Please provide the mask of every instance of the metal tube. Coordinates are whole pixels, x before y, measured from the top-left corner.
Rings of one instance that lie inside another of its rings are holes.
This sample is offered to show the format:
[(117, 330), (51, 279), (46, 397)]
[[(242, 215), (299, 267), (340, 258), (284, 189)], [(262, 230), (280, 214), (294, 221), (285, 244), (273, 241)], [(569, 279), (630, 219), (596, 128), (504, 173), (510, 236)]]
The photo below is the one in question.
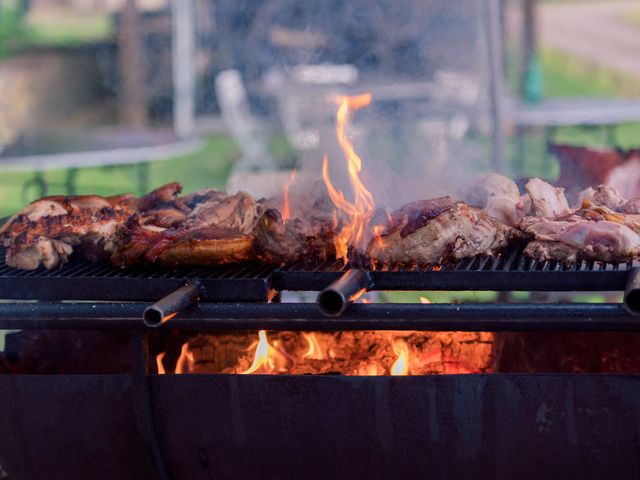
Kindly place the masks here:
[(201, 286), (196, 282), (186, 284), (145, 309), (143, 313), (143, 322), (149, 327), (156, 327), (168, 321), (184, 310), (189, 308), (196, 304), (202, 294)]
[[(626, 311), (624, 304), (591, 304), (581, 303), (559, 304), (397, 304), (354, 304), (338, 318), (327, 318), (314, 303), (295, 304), (247, 303), (201, 303), (195, 308), (182, 313), (179, 322), (167, 322), (159, 328), (192, 331), (259, 330), (298, 331), (412, 330), (425, 331), (640, 331), (640, 322)], [(102, 329), (136, 331), (148, 329), (140, 318), (148, 303), (26, 303), (20, 304), (0, 303), (0, 329)]]
[(640, 268), (634, 266), (628, 274), (624, 295), (624, 304), (628, 312), (633, 315), (640, 315)]
[(335, 317), (339, 316), (355, 301), (363, 294), (367, 292), (372, 286), (371, 278), (369, 273), (360, 269), (350, 269), (328, 287), (323, 290), (318, 294), (317, 303), (320, 310), (323, 314), (329, 317)]

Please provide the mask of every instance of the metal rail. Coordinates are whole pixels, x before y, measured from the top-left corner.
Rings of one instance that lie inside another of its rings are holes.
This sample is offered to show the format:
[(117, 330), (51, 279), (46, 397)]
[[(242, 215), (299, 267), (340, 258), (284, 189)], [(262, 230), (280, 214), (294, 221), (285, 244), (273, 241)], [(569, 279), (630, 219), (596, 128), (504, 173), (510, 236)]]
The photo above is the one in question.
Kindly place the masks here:
[(314, 303), (297, 303), (202, 303), (157, 327), (147, 327), (142, 319), (143, 311), (151, 304), (143, 303), (1, 303), (0, 308), (0, 329), (118, 329), (141, 331), (150, 328), (195, 331), (254, 330), (262, 329), (287, 331), (340, 330), (500, 331), (640, 331), (640, 318), (630, 315), (624, 305), (607, 303), (601, 304), (574, 303), (564, 304), (494, 304), (490, 303), (468, 304), (354, 304), (338, 318), (327, 318)]

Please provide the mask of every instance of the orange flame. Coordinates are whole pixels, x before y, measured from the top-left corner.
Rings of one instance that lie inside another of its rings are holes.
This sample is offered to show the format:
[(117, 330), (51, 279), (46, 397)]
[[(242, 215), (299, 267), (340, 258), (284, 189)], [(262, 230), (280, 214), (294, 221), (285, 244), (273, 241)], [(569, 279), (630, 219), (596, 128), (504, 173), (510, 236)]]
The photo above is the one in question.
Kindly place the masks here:
[(265, 330), (259, 330), (259, 340), (255, 348), (255, 353), (253, 363), (247, 370), (240, 372), (242, 374), (250, 374), (257, 373), (268, 374), (276, 372), (281, 372), (286, 370), (284, 366), (286, 359), (280, 352), (269, 344)]
[(162, 352), (156, 356), (156, 360), (157, 372), (159, 374), (165, 374), (166, 372), (163, 362), (163, 358), (164, 358), (166, 352)]
[(189, 371), (193, 369), (193, 367), (195, 360), (192, 352), (189, 351), (189, 347), (186, 341), (182, 346), (180, 355), (176, 364), (175, 373), (178, 374), (182, 374)]
[(409, 349), (407, 344), (402, 340), (396, 340), (392, 342), (393, 350), (397, 357), (398, 357), (394, 363), (391, 368), (391, 376), (399, 376), (408, 375), (409, 371)]
[(330, 179), (328, 168), (328, 158), (324, 156), (322, 169), (323, 177), (329, 195), (337, 210), (346, 215), (349, 220), (337, 235), (334, 240), (337, 258), (343, 260), (346, 265), (348, 261), (347, 257), (349, 245), (359, 249), (364, 249), (367, 240), (366, 235), (368, 224), (374, 212), (375, 203), (371, 194), (365, 187), (360, 178), (360, 173), (362, 169), (362, 160), (355, 151), (345, 132), (352, 111), (369, 105), (371, 101), (371, 94), (367, 93), (361, 95), (351, 96), (338, 96), (339, 107), (337, 114), (337, 121), (336, 132), (338, 140), (346, 159), (350, 183), (354, 194), (354, 202), (346, 200), (343, 192), (335, 188)]
[(319, 343), (314, 333), (304, 333), (302, 334), (308, 345), (308, 350), (301, 356), (304, 358), (319, 360), (323, 360), (325, 358)]
[(425, 304), (430, 304), (432, 303), (427, 297), (423, 296), (419, 296), (420, 303)]
[(289, 191), (292, 184), (296, 176), (296, 170), (292, 170), (285, 183), (283, 187), (283, 202), (282, 219), (283, 221), (291, 218), (290, 204), (289, 197)]
[(381, 235), (385, 228), (385, 226), (383, 225), (375, 225), (373, 228), (373, 233), (377, 248), (386, 248), (386, 243), (383, 239)]

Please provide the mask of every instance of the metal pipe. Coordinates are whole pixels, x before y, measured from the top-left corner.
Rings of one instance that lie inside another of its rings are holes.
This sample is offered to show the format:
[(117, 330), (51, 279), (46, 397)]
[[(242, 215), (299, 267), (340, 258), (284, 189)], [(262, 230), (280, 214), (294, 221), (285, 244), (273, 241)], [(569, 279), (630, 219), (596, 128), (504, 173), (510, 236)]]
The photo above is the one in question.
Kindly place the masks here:
[(636, 267), (633, 267), (628, 275), (625, 289), (623, 302), (628, 312), (633, 315), (640, 315), (640, 268)]
[[(179, 322), (167, 322), (158, 328), (191, 331), (258, 330), (297, 331), (415, 330), (422, 331), (640, 331), (640, 322), (630, 314), (621, 303), (592, 304), (582, 303), (556, 304), (401, 304), (354, 304), (338, 318), (327, 318), (314, 303), (293, 304), (251, 303), (201, 303), (195, 308), (182, 313)], [(150, 304), (142, 303), (0, 303), (0, 329), (101, 329), (135, 331), (149, 329), (141, 319), (143, 311)]]
[(196, 282), (192, 282), (181, 287), (145, 309), (143, 313), (143, 322), (149, 327), (156, 327), (168, 321), (174, 317), (179, 313), (191, 307), (196, 304), (201, 296), (202, 292), (200, 284)]
[(319, 293), (317, 299), (317, 303), (320, 310), (323, 314), (329, 317), (335, 317), (339, 316), (355, 301), (372, 287), (372, 281), (369, 273), (360, 269), (351, 269), (346, 272), (336, 281)]

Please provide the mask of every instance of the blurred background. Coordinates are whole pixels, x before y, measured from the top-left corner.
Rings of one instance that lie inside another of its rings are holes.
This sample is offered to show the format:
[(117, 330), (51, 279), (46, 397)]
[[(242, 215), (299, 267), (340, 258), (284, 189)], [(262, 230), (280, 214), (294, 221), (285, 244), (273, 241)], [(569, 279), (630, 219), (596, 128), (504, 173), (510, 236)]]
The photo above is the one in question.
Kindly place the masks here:
[[(560, 164), (551, 147), (557, 143), (605, 147), (617, 151), (640, 147), (640, 3), (635, 0), (313, 0), (1, 0), (0, 11), (0, 216), (6, 215), (43, 194), (112, 194), (128, 191), (139, 193), (169, 181), (181, 181), (187, 192), (206, 187), (242, 186), (250, 172), (277, 172), (318, 163), (324, 152), (333, 150), (334, 95), (372, 91), (375, 103), (355, 122), (363, 157), (378, 169), (417, 174), (418, 178), (451, 179), (460, 171), (502, 171), (516, 178), (533, 175), (556, 181), (561, 175)], [(438, 194), (437, 186), (426, 185), (419, 195)]]

